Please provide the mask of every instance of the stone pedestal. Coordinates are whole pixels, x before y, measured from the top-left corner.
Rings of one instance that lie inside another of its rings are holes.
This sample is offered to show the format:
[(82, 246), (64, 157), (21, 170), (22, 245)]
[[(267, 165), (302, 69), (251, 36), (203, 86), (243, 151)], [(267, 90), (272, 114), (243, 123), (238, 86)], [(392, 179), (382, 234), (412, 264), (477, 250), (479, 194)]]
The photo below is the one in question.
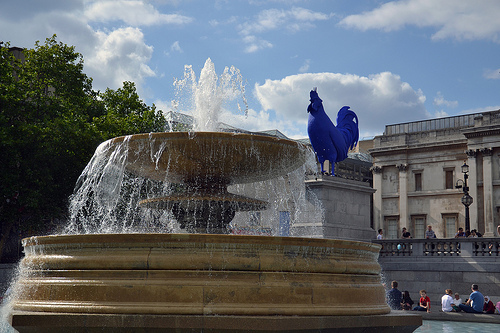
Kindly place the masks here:
[[(314, 227), (321, 232), (314, 235), (317, 237), (322, 237), (332, 239), (342, 239), (364, 241), (369, 241), (375, 237), (375, 231), (370, 227), (371, 213), (371, 201), (372, 195), (375, 191), (368, 183), (336, 177), (328, 176), (321, 176), (315, 179), (306, 180), (305, 184), (317, 197), (321, 201), (324, 211), (324, 220), (322, 228)], [(307, 222), (299, 227), (305, 230), (308, 228)], [(304, 234), (313, 234), (313, 233), (305, 231), (300, 231)], [(312, 224), (319, 221), (311, 221)]]

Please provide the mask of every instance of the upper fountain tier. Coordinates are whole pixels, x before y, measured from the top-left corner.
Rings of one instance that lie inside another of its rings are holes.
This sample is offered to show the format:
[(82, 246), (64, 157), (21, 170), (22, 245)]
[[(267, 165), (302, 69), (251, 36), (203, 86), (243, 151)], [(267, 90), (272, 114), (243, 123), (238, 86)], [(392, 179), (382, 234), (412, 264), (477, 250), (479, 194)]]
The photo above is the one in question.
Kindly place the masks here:
[(109, 145), (110, 151), (123, 148), (126, 152), (126, 169), (134, 174), (154, 180), (190, 184), (201, 186), (207, 182), (212, 184), (217, 183), (223, 186), (261, 181), (278, 177), (294, 170), (303, 165), (306, 159), (307, 150), (305, 146), (297, 142), (270, 136), (236, 133), (214, 132), (168, 132), (143, 134), (119, 137), (109, 140), (104, 144)]

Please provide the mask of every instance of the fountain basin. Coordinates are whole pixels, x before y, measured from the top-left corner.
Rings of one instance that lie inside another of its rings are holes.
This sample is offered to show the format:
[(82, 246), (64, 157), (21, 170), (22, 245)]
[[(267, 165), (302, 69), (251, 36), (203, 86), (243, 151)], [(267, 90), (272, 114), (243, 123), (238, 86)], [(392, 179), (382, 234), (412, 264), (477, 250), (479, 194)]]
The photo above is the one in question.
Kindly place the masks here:
[(270, 136), (240, 133), (214, 132), (165, 132), (161, 133), (150, 133), (119, 137), (106, 141), (100, 149), (108, 149), (113, 152), (120, 148), (123, 143), (127, 153), (127, 170), (133, 173), (153, 180), (192, 184), (203, 187), (207, 181), (211, 186), (215, 183), (223, 186), (260, 181), (278, 177), (302, 166), (306, 159), (307, 148), (303, 144), (290, 140)]
[(24, 240), (26, 256), (21, 263), (27, 274), (19, 283), (21, 291), (14, 305), (14, 309), (30, 311), (104, 313), (124, 313), (249, 315), (356, 315), (363, 306), (363, 314), (381, 314), (390, 312), (384, 301), (384, 289), (380, 282), (380, 267), (377, 261), (379, 246), (367, 243), (320, 239), (196, 234), (102, 234), (88, 235), (32, 237)]
[(136, 318), (153, 317), (166, 325), (180, 325), (178, 319), (193, 318), (192, 323), (213, 321), (223, 323), (219, 318), (267, 320), (271, 325), (283, 324), (284, 318), (310, 320), (326, 323), (331, 316), (377, 316), (390, 314), (390, 310), (385, 301), (385, 291), (380, 281), (380, 267), (377, 261), (380, 246), (375, 244), (340, 240), (282, 237), (243, 236), (203, 234), (97, 234), (32, 237), (23, 240), (26, 255), (21, 264), (24, 273), (17, 282), (17, 294), (13, 303), (12, 325), (21, 332), (33, 325), (49, 325), (47, 331), (54, 330), (50, 323), (74, 325), (79, 317), (82, 325), (86, 325), (106, 317), (113, 318), (120, 326), (118, 318)]

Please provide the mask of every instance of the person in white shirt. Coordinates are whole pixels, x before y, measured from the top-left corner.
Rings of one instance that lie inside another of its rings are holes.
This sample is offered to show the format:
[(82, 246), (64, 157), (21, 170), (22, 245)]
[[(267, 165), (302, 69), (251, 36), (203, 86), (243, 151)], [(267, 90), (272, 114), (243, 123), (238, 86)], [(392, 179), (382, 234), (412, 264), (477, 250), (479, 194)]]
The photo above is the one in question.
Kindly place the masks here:
[(445, 312), (451, 312), (453, 309), (454, 301), (452, 296), (452, 290), (450, 289), (446, 289), (445, 291), (445, 295), (443, 295), (441, 300), (442, 306), (442, 311)]
[(382, 229), (378, 229), (378, 233), (377, 238), (378, 240), (382, 240), (383, 238), (383, 231)]

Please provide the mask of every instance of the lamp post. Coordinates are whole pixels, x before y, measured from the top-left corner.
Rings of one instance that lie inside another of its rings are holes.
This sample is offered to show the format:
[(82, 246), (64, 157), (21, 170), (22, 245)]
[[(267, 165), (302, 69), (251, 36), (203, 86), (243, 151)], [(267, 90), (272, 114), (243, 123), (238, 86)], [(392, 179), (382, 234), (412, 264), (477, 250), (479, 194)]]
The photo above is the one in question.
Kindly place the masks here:
[(469, 188), (467, 183), (468, 177), (469, 167), (464, 160), (464, 164), (461, 166), (461, 170), (464, 175), (464, 179), (463, 181), (459, 179), (456, 184), (455, 188), (462, 188), (464, 194), (461, 199), (462, 204), (465, 206), (465, 231), (469, 230), (470, 232), (470, 225), (469, 206), (473, 203), (473, 199), (469, 194)]

